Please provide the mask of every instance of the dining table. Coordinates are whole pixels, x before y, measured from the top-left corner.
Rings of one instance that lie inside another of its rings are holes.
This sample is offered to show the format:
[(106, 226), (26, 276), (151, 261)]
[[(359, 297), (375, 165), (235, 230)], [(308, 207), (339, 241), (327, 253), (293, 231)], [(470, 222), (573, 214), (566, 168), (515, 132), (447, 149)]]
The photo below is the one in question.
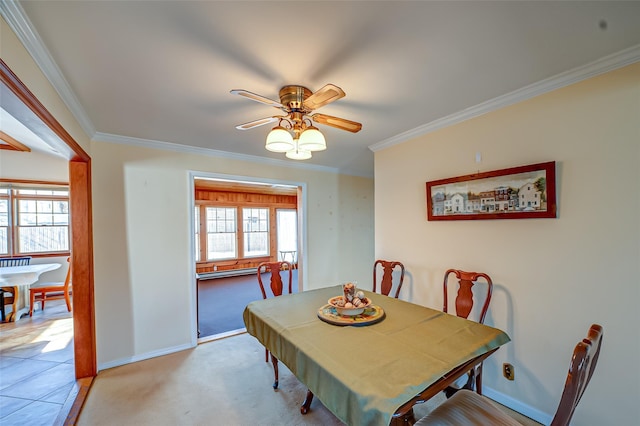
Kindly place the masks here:
[(0, 287), (9, 289), (14, 294), (14, 298), (11, 311), (6, 316), (6, 322), (16, 322), (25, 314), (29, 313), (29, 289), (30, 285), (36, 282), (43, 273), (55, 270), (61, 267), (61, 263), (45, 263), (41, 264), (34, 264), (18, 266), (0, 267)]
[(248, 304), (243, 313), (246, 329), (298, 378), (309, 389), (301, 410), (303, 414), (307, 412), (313, 396), (317, 397), (333, 414), (348, 425), (389, 425), (402, 424), (413, 417), (413, 406), (428, 399), (443, 390), (510, 340), (504, 331), (417, 304), (364, 290), (371, 305), (361, 316), (340, 316), (327, 301), (343, 294), (342, 285), (337, 285), (254, 301)]

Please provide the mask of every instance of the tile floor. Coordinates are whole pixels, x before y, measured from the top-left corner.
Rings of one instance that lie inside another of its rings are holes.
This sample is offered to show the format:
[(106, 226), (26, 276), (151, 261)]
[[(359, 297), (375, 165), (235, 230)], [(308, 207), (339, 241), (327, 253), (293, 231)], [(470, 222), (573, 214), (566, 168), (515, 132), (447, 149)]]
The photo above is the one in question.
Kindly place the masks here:
[(0, 424), (16, 426), (54, 425), (60, 411), (75, 383), (72, 316), (67, 310), (64, 300), (48, 301), (45, 311), (35, 310), (32, 318), (24, 317), (15, 323), (0, 323)]

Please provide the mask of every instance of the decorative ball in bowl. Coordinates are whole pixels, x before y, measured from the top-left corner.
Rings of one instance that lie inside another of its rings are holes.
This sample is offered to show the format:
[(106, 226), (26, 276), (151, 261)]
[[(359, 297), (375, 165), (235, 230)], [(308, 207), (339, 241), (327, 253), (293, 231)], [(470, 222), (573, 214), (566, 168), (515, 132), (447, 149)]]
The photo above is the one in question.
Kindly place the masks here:
[(371, 305), (371, 300), (365, 297), (362, 299), (355, 300), (356, 304), (349, 302), (345, 302), (344, 296), (336, 296), (328, 300), (328, 303), (335, 308), (339, 315), (348, 316), (354, 316), (359, 315), (363, 313), (365, 309)]

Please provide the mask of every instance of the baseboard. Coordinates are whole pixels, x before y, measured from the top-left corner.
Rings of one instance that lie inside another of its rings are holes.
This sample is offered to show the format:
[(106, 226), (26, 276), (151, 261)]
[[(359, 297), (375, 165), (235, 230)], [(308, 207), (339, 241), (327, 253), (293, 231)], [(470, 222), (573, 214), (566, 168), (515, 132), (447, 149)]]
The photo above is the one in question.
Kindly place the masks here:
[(198, 344), (200, 344), (205, 343), (230, 337), (246, 333), (246, 328), (240, 328), (242, 329), (233, 330), (226, 332), (204, 337), (202, 338), (198, 338)]
[(219, 271), (196, 274), (196, 278), (199, 280), (206, 280), (236, 276), (248, 275), (252, 275), (257, 273), (257, 268), (248, 268), (244, 269), (239, 269)]
[(158, 351), (150, 352), (127, 358), (123, 358), (106, 363), (100, 364), (98, 366), (98, 371), (100, 371), (124, 365), (157, 357), (171, 354), (177, 352), (189, 349), (193, 349), (196, 345), (186, 344), (185, 345), (181, 345), (163, 349)]
[(483, 386), (482, 391), (483, 395), (533, 420), (544, 425), (548, 425), (551, 423), (553, 416), (541, 411), (538, 409), (533, 407), (502, 393), (498, 392), (493, 389)]

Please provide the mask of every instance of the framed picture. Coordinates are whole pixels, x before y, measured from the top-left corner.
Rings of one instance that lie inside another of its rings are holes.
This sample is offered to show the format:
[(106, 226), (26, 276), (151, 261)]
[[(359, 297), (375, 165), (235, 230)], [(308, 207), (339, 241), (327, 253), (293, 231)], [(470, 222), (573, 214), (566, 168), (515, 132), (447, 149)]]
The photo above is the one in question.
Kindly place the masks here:
[(556, 211), (555, 162), (548, 162), (432, 181), (426, 183), (427, 217), (428, 221), (447, 220), (508, 219), (533, 218), (556, 218)]

